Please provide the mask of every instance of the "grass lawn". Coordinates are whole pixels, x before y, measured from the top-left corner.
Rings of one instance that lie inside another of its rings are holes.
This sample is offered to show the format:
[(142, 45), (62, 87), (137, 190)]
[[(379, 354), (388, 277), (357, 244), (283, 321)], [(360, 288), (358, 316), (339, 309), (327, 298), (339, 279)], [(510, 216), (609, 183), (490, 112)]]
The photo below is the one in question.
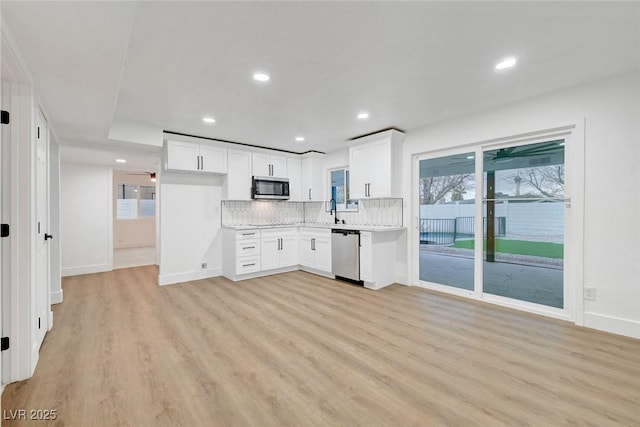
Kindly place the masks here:
[[(536, 256), (561, 259), (563, 258), (563, 244), (516, 240), (512, 240), (496, 239), (496, 252)], [(474, 249), (474, 240), (457, 240), (453, 246), (455, 248), (470, 249)], [(484, 246), (486, 249), (486, 240)]]

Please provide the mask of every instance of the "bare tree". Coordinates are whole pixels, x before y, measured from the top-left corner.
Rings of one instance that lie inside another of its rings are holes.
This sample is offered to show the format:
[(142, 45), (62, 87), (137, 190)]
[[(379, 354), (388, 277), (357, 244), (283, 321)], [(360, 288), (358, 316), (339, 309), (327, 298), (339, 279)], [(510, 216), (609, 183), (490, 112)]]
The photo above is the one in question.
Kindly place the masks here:
[(420, 204), (434, 204), (446, 202), (446, 197), (451, 193), (451, 200), (462, 200), (467, 188), (473, 183), (472, 174), (463, 174), (459, 175), (454, 175), (420, 178)]
[(565, 176), (564, 165), (554, 165), (550, 166), (545, 166), (519, 169), (514, 175), (514, 179), (517, 183), (519, 177), (521, 182), (529, 185), (542, 195), (546, 197), (561, 197), (564, 193), (564, 180)]

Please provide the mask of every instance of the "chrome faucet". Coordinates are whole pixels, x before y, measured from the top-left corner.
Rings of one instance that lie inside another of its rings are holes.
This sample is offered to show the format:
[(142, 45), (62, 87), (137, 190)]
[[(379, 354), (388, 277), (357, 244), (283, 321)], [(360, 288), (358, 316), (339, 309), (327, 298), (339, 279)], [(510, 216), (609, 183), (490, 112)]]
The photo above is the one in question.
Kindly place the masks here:
[(334, 224), (338, 224), (339, 222), (338, 218), (337, 217), (337, 203), (335, 199), (333, 197), (330, 201), (330, 215), (334, 215)]

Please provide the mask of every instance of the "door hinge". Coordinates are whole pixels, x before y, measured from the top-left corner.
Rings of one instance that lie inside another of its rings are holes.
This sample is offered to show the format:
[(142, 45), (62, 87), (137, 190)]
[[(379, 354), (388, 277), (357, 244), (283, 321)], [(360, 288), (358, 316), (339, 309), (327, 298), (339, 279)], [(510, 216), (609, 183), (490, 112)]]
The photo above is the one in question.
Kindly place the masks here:
[(4, 351), (9, 349), (10, 347), (10, 338), (8, 337), (2, 337), (0, 340), (0, 351)]
[(8, 111), (2, 110), (1, 111), (1, 123), (4, 124), (9, 124), (10, 122), (10, 114)]
[(9, 224), (1, 224), (0, 227), (0, 237), (8, 237), (10, 234), (10, 228)]

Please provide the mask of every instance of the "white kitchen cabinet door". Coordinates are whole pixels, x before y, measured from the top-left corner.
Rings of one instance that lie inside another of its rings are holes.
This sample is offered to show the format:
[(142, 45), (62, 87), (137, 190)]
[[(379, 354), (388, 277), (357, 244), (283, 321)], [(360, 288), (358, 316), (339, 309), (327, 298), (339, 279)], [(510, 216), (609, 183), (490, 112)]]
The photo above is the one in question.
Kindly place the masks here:
[(323, 171), (321, 167), (321, 160), (318, 155), (313, 157), (306, 157), (302, 159), (301, 182), (302, 183), (301, 196), (302, 201), (318, 201), (327, 200), (330, 198), (323, 194), (324, 187), (323, 180)]
[(357, 199), (373, 197), (391, 197), (392, 183), (391, 166), (392, 162), (391, 141), (384, 139), (350, 147), (350, 190), (351, 198)]
[(331, 238), (315, 238), (314, 244), (315, 260), (315, 267), (316, 269), (330, 273), (332, 271), (331, 256)]
[(262, 176), (266, 177), (271, 176), (271, 166), (269, 158), (269, 155), (260, 153), (253, 153), (253, 163), (252, 170), (254, 176)]
[(251, 187), (252, 183), (251, 178), (252, 152), (228, 150), (227, 160), (228, 162), (228, 170), (225, 183), (226, 187), (226, 199), (231, 200), (251, 200)]
[(365, 145), (350, 147), (350, 187), (349, 191), (351, 199), (361, 199), (366, 198), (368, 184), (372, 166), (369, 162), (367, 154), (367, 146)]
[(391, 155), (390, 142), (386, 140), (375, 143), (368, 144), (368, 156), (370, 164), (369, 172), (369, 186), (367, 190), (367, 197), (391, 197)]
[(272, 166), (272, 177), (286, 178), (288, 177), (287, 166), (287, 158), (283, 156), (275, 156), (273, 154), (270, 158), (270, 162)]
[(283, 156), (279, 156), (260, 153), (253, 153), (253, 176), (273, 177), (286, 178), (287, 176), (287, 158)]
[(222, 147), (218, 147), (206, 145), (199, 145), (200, 164), (200, 171), (203, 172), (226, 174), (227, 172), (227, 149)]
[(196, 144), (174, 141), (167, 141), (167, 161), (166, 165), (168, 170), (193, 171), (198, 171), (198, 164), (199, 146)]
[(360, 280), (367, 282), (373, 282), (373, 256), (372, 248), (373, 244), (371, 232), (360, 232)]
[(267, 270), (276, 269), (280, 267), (280, 238), (276, 237), (270, 237), (268, 238), (263, 238), (261, 241), (261, 270)]
[(287, 158), (287, 172), (289, 181), (290, 201), (304, 201), (302, 198), (301, 166), (301, 160), (298, 158)]
[(280, 267), (288, 267), (298, 265), (299, 261), (298, 240), (298, 236), (297, 235), (293, 236), (281, 237), (280, 263)]
[(315, 253), (312, 248), (312, 243), (313, 237), (309, 236), (300, 236), (299, 257), (299, 264), (308, 267), (315, 268)]

